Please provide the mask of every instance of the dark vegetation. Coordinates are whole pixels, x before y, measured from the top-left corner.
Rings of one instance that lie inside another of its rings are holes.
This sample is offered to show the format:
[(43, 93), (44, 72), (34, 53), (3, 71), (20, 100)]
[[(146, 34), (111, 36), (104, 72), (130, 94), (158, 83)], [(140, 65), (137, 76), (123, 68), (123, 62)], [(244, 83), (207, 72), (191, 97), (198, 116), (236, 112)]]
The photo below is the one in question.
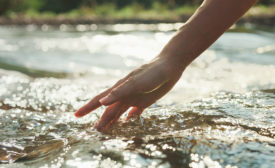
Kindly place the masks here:
[[(129, 22), (133, 22), (137, 21), (154, 23), (154, 21), (164, 22), (168, 21), (172, 22), (177, 21), (184, 21), (191, 16), (191, 15), (197, 8), (203, 0), (0, 0), (0, 24), (28, 24), (32, 23), (41, 24), (55, 24), (66, 23), (70, 24), (89, 23), (101, 22), (99, 23)], [(255, 7), (250, 10), (246, 15), (250, 17), (252, 16), (262, 22), (266, 22), (270, 25), (275, 25), (275, 0), (260, 0)]]
[[(112, 6), (117, 10), (125, 8), (130, 6), (134, 7), (139, 7), (143, 9), (147, 9), (154, 8), (157, 4), (165, 8), (169, 8), (171, 9), (176, 8), (183, 5), (196, 6), (200, 4), (202, 0), (103, 0), (46, 0), (0, 0), (0, 15), (6, 15), (10, 12), (19, 13), (23, 13), (31, 10), (39, 13), (42, 12), (50, 12), (56, 14), (70, 12), (77, 9), (83, 8), (94, 9), (98, 7), (107, 6)], [(266, 5), (266, 6), (275, 4), (275, 0), (261, 0), (257, 3), (260, 5)]]
[[(157, 3), (164, 5), (171, 8), (175, 8), (179, 5), (198, 5), (202, 0), (107, 0), (101, 1), (103, 0), (0, 0), (0, 15), (4, 15), (10, 12), (25, 12), (29, 10), (34, 10), (38, 12), (52, 12), (57, 14), (60, 13), (70, 12), (70, 11), (81, 8), (88, 8), (92, 9), (98, 7), (109, 5), (110, 6), (115, 6), (116, 9), (120, 9), (124, 8), (128, 6), (139, 6), (143, 8), (147, 9), (151, 8)], [(274, 0), (267, 0), (271, 1), (275, 2)]]

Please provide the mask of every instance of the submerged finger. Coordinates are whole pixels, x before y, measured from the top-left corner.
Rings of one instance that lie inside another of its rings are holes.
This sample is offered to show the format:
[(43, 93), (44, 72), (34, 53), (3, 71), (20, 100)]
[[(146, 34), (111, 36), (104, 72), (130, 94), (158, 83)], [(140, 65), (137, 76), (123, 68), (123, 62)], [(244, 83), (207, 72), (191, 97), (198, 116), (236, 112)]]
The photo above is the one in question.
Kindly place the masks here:
[(119, 102), (117, 102), (113, 104), (108, 107), (103, 114), (98, 122), (95, 126), (96, 129), (100, 131), (115, 118), (116, 118), (116, 117), (120, 111), (120, 110), (122, 106), (123, 105)]
[(117, 122), (123, 113), (128, 110), (129, 106), (124, 105), (124, 106), (121, 107), (121, 108), (113, 120), (111, 121), (110, 122), (106, 127), (105, 125), (105, 129), (107, 129)]
[(129, 120), (131, 117), (136, 116), (142, 115), (141, 114), (143, 111), (143, 109), (138, 107), (133, 107), (129, 112), (127, 117), (126, 120)]

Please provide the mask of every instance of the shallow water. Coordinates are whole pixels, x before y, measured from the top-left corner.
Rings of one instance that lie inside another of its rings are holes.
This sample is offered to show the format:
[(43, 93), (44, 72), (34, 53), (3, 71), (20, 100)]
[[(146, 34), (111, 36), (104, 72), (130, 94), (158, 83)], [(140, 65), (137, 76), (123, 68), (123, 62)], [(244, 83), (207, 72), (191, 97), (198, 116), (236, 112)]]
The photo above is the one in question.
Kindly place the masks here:
[(190, 65), (184, 73), (181, 79), (172, 91), (162, 99), (147, 109), (140, 118), (134, 118), (126, 123), (123, 119), (107, 132), (101, 133), (93, 129), (93, 125), (103, 112), (104, 108), (100, 108), (94, 112), (80, 119), (74, 117), (73, 112), (95, 95), (112, 84), (132, 69), (153, 58), (172, 35), (180, 24), (160, 24), (158, 25), (81, 25), (74, 27), (63, 25), (58, 28), (53, 28), (45, 25), (41, 27), (30, 26), (24, 27), (0, 27), (0, 163), (0, 167), (10, 168), (35, 167), (215, 167), (275, 167), (275, 35), (273, 30), (265, 31), (254, 28), (235, 28), (224, 34), (217, 42)]

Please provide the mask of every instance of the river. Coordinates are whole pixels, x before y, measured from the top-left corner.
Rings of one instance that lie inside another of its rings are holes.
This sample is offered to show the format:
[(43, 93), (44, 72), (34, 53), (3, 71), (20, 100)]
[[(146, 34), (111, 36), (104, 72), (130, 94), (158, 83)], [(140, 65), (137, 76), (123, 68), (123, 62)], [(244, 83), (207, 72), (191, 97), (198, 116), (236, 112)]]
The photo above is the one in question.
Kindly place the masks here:
[(140, 117), (134, 118), (127, 122), (122, 120), (105, 133), (97, 132), (92, 125), (97, 121), (104, 110), (104, 106), (80, 119), (74, 117), (73, 113), (99, 92), (109, 87), (116, 81), (128, 73), (133, 69), (154, 58), (179, 27), (181, 23), (174, 24), (147, 24), (85, 25), (53, 27), (46, 25), (40, 27), (32, 25), (19, 27), (7, 26), (0, 26), (0, 168), (51, 167), (152, 167), (227, 167), (271, 168), (275, 166), (275, 30), (258, 28), (252, 25), (232, 28), (219, 39), (187, 68), (176, 86), (166, 96), (150, 107)]

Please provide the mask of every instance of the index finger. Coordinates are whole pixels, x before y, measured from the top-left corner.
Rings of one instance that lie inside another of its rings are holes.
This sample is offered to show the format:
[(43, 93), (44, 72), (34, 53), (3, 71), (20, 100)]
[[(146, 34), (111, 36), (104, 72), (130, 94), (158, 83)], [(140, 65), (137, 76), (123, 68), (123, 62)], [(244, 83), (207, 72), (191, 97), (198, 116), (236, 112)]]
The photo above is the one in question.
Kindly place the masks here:
[(129, 75), (124, 78), (120, 80), (114, 85), (110, 88), (108, 89), (96, 96), (85, 105), (81, 107), (78, 111), (74, 113), (75, 116), (79, 118), (82, 117), (87, 114), (101, 106), (102, 106), (102, 105), (99, 100), (107, 95), (108, 95), (111, 90), (119, 85), (127, 79)]
[(95, 97), (91, 100), (85, 105), (81, 107), (78, 111), (73, 114), (77, 117), (78, 117), (78, 118), (83, 116), (87, 114), (96, 109), (102, 105), (99, 101), (101, 98), (108, 94), (108, 93), (110, 89), (107, 90)]

